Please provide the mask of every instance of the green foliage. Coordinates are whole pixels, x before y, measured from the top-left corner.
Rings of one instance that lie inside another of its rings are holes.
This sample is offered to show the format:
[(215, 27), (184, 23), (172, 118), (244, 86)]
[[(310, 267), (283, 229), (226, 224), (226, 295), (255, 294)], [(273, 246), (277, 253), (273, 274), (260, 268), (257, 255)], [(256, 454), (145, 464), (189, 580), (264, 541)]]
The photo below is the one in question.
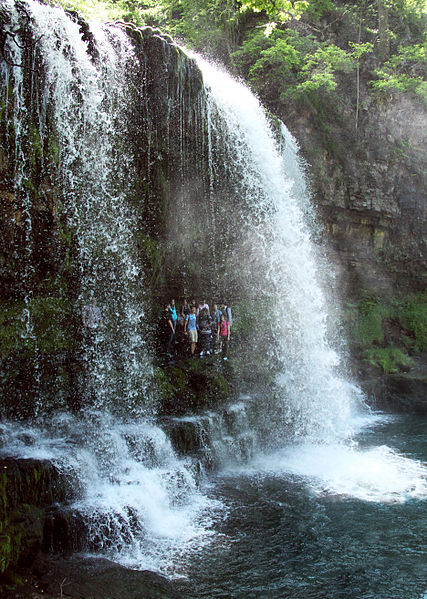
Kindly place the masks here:
[(399, 372), (401, 370), (409, 370), (414, 362), (399, 348), (393, 346), (389, 346), (385, 348), (372, 348), (364, 352), (364, 358), (373, 366), (382, 370), (383, 374), (390, 374)]
[(267, 16), (280, 22), (286, 22), (293, 18), (298, 20), (307, 8), (309, 4), (306, 0), (297, 0), (293, 2), (290, 0), (242, 0), (242, 8), (248, 8), (257, 13), (264, 12)]
[[(427, 350), (427, 293), (415, 295), (409, 299), (402, 305), (397, 305), (397, 315), (404, 328), (411, 333), (413, 341), (412, 349), (415, 353), (422, 352)], [(410, 344), (409, 337), (407, 343)]]
[(366, 347), (375, 344), (382, 344), (384, 337), (382, 325), (383, 319), (390, 316), (390, 309), (379, 297), (368, 294), (357, 304), (350, 305), (351, 311), (352, 332), (354, 340), (359, 347)]
[(393, 92), (397, 91), (404, 92), (408, 92), (422, 99), (427, 106), (427, 83), (423, 77), (427, 61), (426, 56), (426, 48), (424, 44), (417, 44), (409, 46), (399, 46), (397, 54), (391, 56), (389, 60), (383, 64), (381, 68), (375, 70), (378, 80), (372, 82), (372, 88), (377, 92)]
[(162, 26), (165, 31), (167, 30), (166, 15), (163, 3), (156, 0), (145, 0), (142, 3), (137, 0), (46, 0), (52, 5), (58, 5), (68, 10), (76, 11), (86, 19), (103, 21), (103, 22), (120, 20), (127, 22), (131, 22), (137, 25)]
[[(347, 304), (349, 328), (352, 344), (358, 349), (365, 360), (372, 365), (379, 368), (385, 373), (390, 373), (409, 369), (413, 363), (407, 354), (417, 354), (427, 350), (427, 293), (415, 294), (409, 297), (386, 300), (372, 294), (367, 293), (358, 303)], [(389, 323), (393, 323), (394, 333), (391, 340), (390, 333), (385, 332)]]
[(302, 38), (297, 32), (290, 30), (282, 31), (277, 29), (267, 38), (262, 30), (258, 30), (242, 45), (241, 49), (232, 54), (232, 58), (235, 65), (244, 72), (257, 89), (262, 89), (265, 84), (277, 91), (278, 95), (285, 95), (290, 88), (294, 88), (297, 80), (297, 75), (303, 64), (304, 52), (313, 47), (313, 41)]
[(338, 71), (348, 72), (352, 70), (353, 66), (352, 56), (348, 53), (333, 44), (321, 43), (314, 53), (306, 54), (304, 64), (301, 70), (301, 77), (303, 80), (296, 88), (297, 92), (313, 91), (323, 87), (326, 91), (331, 91), (335, 89), (337, 84), (334, 73)]
[(76, 11), (81, 15), (89, 19), (96, 19), (102, 21), (107, 21), (121, 18), (122, 14), (120, 9), (114, 7), (113, 3), (112, 3), (107, 0), (48, 0), (48, 3), (55, 6), (62, 6), (64, 9)]
[(240, 20), (245, 17), (246, 11), (238, 6), (231, 0), (163, 0), (164, 11), (167, 16), (166, 25), (169, 32), (179, 39), (184, 39), (185, 43), (208, 50), (214, 49), (220, 52), (223, 46), (228, 46), (233, 43), (239, 27)]
[(345, 50), (327, 42), (318, 42), (313, 35), (302, 35), (293, 29), (289, 28), (284, 30), (280, 29), (275, 29), (270, 36), (265, 36), (263, 31), (258, 30), (252, 33), (239, 49), (232, 54), (232, 58), (236, 66), (242, 70), (257, 89), (262, 91), (265, 86), (273, 88), (278, 96), (283, 100), (308, 94), (321, 90), (325, 92), (333, 92), (338, 84), (336, 74), (340, 72), (348, 73), (355, 69), (362, 56), (372, 52), (374, 46), (370, 43), (349, 43), (349, 49)]
[(319, 21), (324, 15), (334, 9), (334, 5), (332, 0), (311, 0), (308, 4), (306, 11), (307, 19), (311, 20), (315, 22)]

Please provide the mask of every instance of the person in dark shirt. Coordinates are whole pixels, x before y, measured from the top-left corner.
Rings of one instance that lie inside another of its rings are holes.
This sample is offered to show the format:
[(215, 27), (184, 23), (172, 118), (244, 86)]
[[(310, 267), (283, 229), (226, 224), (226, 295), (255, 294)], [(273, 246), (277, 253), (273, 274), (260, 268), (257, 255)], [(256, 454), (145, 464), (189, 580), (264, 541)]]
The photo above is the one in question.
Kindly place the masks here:
[(175, 330), (170, 303), (168, 303), (165, 308), (162, 314), (162, 328), (164, 332), (164, 336), (168, 339), (167, 344), (167, 355), (171, 356), (171, 350), (175, 342)]
[(207, 309), (203, 308), (199, 315), (199, 326), (200, 334), (201, 348), (200, 357), (203, 357), (205, 354), (209, 356), (211, 347), (212, 319)]
[(217, 304), (214, 303), (212, 313), (212, 328), (211, 347), (212, 354), (217, 352), (218, 340), (217, 341), (219, 324), (220, 320), (221, 312), (218, 308)]

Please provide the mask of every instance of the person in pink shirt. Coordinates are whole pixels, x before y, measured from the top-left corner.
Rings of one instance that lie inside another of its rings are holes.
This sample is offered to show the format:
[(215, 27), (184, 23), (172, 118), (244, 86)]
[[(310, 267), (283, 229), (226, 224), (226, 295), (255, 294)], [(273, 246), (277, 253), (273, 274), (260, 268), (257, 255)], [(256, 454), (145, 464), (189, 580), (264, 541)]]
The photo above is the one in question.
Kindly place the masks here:
[(227, 355), (228, 345), (230, 338), (230, 326), (224, 315), (225, 314), (221, 314), (220, 319), (218, 330), (218, 336), (220, 351), (223, 357), (223, 360), (228, 360)]

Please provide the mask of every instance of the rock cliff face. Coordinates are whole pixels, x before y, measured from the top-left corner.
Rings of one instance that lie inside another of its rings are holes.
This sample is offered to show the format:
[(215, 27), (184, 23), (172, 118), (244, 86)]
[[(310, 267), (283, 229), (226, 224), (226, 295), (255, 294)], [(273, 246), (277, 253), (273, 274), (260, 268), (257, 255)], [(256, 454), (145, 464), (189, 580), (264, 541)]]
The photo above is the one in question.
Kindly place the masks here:
[(1, 463), (0, 490), (1, 495), (0, 508), (0, 576), (8, 571), (13, 570), (18, 566), (28, 566), (42, 549), (46, 519), (46, 508), (56, 502), (60, 502), (73, 497), (72, 486), (63, 478), (55, 467), (48, 462), (38, 461), (29, 459), (25, 460), (3, 459)]
[[(57, 597), (61, 595), (65, 584), (68, 596), (77, 597), (87, 596), (113, 599), (120, 596), (135, 597), (147, 596), (162, 599), (177, 599), (179, 595), (174, 591), (173, 585), (161, 576), (151, 572), (135, 572), (107, 560), (70, 557), (61, 557), (59, 552), (84, 551), (88, 549), (85, 535), (86, 531), (77, 514), (66, 507), (60, 508), (59, 504), (66, 504), (74, 499), (78, 491), (78, 483), (61, 474), (49, 461), (10, 458), (0, 460), (0, 592), (2, 597)], [(54, 558), (47, 556), (54, 551), (58, 552)]]
[[(380, 99), (373, 97), (362, 85), (361, 102), (362, 108), (357, 129), (348, 89), (343, 84), (341, 105), (330, 107), (328, 114), (309, 111), (285, 115), (301, 145), (302, 152), (311, 165), (310, 176), (317, 212), (324, 226), (329, 258), (337, 274), (337, 290), (344, 302), (343, 320), (352, 355), (355, 374), (372, 402), (382, 409), (400, 409), (425, 413), (425, 406), (419, 398), (425, 393), (425, 369), (417, 370), (417, 355), (427, 348), (427, 307), (425, 294), (427, 209), (425, 198), (425, 145), (426, 113), (421, 103), (403, 95)], [(398, 374), (410, 370), (409, 374)]]
[(427, 211), (425, 200), (425, 142), (426, 116), (421, 102), (402, 95), (381, 99), (375, 98), (362, 85), (361, 98), (361, 109), (356, 130), (354, 110), (351, 106), (349, 85), (341, 87), (342, 100), (339, 105), (329, 107), (328, 111), (313, 108), (309, 111), (281, 115), (301, 144), (302, 152), (311, 166), (310, 173), (315, 201), (325, 226), (330, 249), (330, 257), (335, 263), (344, 296), (350, 299), (360, 295), (362, 289), (384, 296), (391, 296), (399, 292), (418, 291), (425, 288)]

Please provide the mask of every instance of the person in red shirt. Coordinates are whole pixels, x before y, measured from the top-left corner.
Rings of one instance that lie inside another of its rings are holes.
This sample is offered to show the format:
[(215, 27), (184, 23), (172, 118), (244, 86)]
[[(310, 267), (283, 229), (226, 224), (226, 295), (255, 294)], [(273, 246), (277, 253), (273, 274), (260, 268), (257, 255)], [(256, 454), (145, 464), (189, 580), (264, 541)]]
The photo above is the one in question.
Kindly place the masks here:
[(221, 314), (220, 319), (218, 330), (218, 336), (220, 351), (222, 355), (224, 360), (228, 360), (227, 355), (228, 345), (230, 338), (230, 327), (229, 323), (226, 319), (224, 314)]

